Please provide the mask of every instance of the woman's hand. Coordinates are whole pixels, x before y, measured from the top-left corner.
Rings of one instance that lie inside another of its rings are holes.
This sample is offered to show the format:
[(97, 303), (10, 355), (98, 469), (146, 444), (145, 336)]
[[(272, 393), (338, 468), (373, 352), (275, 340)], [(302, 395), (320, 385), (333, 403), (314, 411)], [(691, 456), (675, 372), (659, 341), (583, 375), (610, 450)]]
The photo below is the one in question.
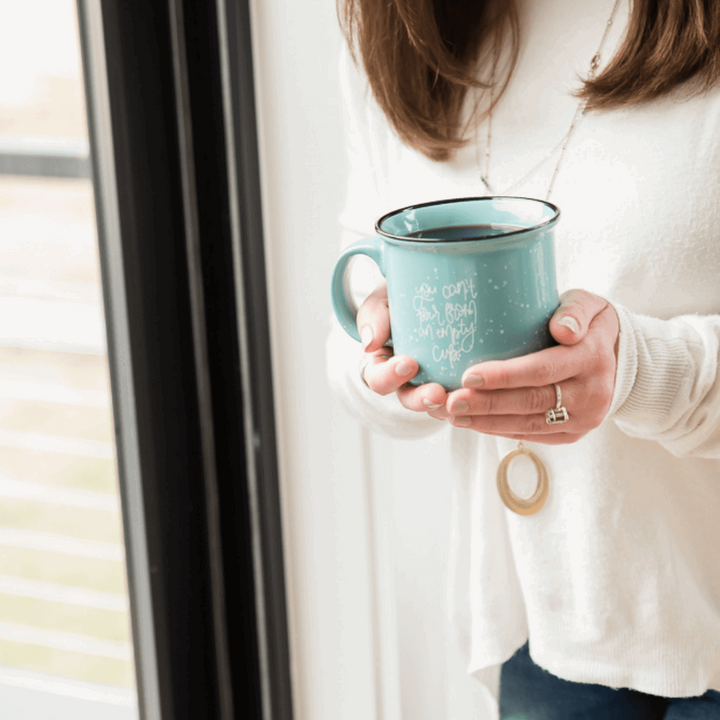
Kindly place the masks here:
[[(582, 290), (572, 290), (562, 296), (560, 306), (550, 321), (550, 333), (560, 345), (524, 356), (503, 361), (488, 361), (469, 368), (463, 375), (463, 389), (449, 393), (445, 407), (436, 416), (448, 418), (453, 425), (492, 435), (548, 444), (562, 444), (575, 442), (588, 432), (600, 425), (609, 410), (614, 390), (619, 322), (614, 308), (605, 300)], [(556, 395), (553, 384), (559, 384), (562, 394), (562, 404), (567, 410), (570, 419), (564, 424), (546, 424), (545, 412), (556, 405)]]
[(448, 414), (445, 409), (448, 396), (443, 387), (435, 382), (416, 386), (405, 385), (418, 373), (418, 363), (409, 356), (394, 356), (392, 348), (385, 346), (390, 337), (390, 323), (386, 283), (383, 279), (358, 310), (357, 321), (358, 330), (366, 355), (366, 363), (362, 371), (364, 380), (370, 389), (381, 395), (388, 395), (396, 391), (402, 404), (409, 409), (428, 412), (431, 416), (447, 420)]
[[(607, 301), (582, 290), (572, 290), (562, 296), (560, 305), (550, 322), (550, 333), (560, 345), (528, 355), (504, 361), (489, 361), (469, 368), (463, 375), (464, 389), (448, 393), (436, 382), (413, 387), (406, 383), (418, 373), (418, 363), (409, 356), (394, 356), (392, 349), (384, 345), (391, 336), (386, 284), (382, 280), (358, 311), (358, 329), (368, 358), (362, 374), (369, 388), (383, 396), (395, 392), (403, 406), (478, 432), (516, 439), (551, 444), (573, 443), (600, 424), (609, 410), (614, 389), (619, 323), (615, 311)], [(568, 411), (569, 421), (560, 425), (547, 425), (544, 412), (556, 405), (555, 382), (561, 387), (563, 405)]]

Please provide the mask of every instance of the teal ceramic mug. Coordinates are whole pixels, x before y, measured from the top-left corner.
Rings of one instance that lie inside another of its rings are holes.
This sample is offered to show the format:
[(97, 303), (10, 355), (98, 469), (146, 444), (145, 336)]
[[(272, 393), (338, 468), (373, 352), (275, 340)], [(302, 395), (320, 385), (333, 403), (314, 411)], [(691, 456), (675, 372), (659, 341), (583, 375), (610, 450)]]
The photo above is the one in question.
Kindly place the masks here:
[(357, 309), (350, 296), (346, 273), (350, 258), (361, 253), (372, 258), (387, 281), (392, 343), (396, 354), (409, 355), (419, 363), (419, 371), (412, 383), (438, 382), (448, 390), (460, 388), (463, 371), (482, 361), (511, 358), (533, 352), (554, 344), (547, 325), (558, 304), (553, 235), (560, 214), (557, 207), (542, 200), (511, 197), (481, 197), (440, 201), (403, 208), (384, 215), (376, 224), (377, 236), (357, 241), (346, 248), (337, 261), (332, 275), (332, 303), (340, 324), (355, 340), (360, 340), (356, 322)]

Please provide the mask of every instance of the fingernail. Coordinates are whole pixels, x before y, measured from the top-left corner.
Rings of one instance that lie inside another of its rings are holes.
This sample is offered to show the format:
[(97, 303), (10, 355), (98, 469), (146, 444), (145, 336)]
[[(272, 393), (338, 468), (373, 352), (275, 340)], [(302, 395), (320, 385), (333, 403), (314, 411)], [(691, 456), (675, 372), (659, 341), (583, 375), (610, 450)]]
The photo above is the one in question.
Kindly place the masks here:
[(361, 342), (365, 350), (372, 341), (374, 336), (372, 328), (367, 325), (362, 328), (361, 333)]
[(579, 324), (576, 319), (570, 316), (564, 316), (557, 321), (557, 323), (566, 327), (572, 331), (575, 334), (579, 333), (580, 329)]
[(405, 360), (401, 360), (396, 363), (395, 370), (398, 376), (403, 376), (408, 375), (411, 371), (411, 367)]
[(450, 412), (453, 413), (461, 413), (469, 411), (469, 406), (468, 402), (464, 401), (457, 401), (451, 405)]
[(480, 375), (471, 374), (464, 377), (463, 380), (463, 386), (467, 388), (477, 388), (483, 386), (485, 383), (484, 377)]
[(468, 416), (458, 416), (453, 419), (452, 422), (455, 425), (462, 427), (470, 427), (472, 420), (472, 418)]
[(431, 410), (437, 410), (443, 407), (443, 405), (441, 404), (436, 404), (427, 399), (423, 399), (423, 405), (427, 408)]

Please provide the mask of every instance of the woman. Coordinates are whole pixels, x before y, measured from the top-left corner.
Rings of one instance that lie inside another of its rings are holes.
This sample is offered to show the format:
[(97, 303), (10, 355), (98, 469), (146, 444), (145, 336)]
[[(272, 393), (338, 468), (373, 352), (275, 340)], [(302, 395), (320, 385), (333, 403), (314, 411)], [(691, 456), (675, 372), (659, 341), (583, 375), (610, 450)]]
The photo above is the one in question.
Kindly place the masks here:
[[(381, 282), (358, 311), (363, 348), (334, 331), (329, 344), (331, 382), (363, 421), (396, 435), (414, 437), (450, 426), (456, 478), (456, 616), (466, 636), (472, 673), (501, 664), (500, 717), (547, 718), (720, 718), (720, 522), (720, 90), (720, 6), (711, 0), (532, 0), (505, 1), (341, 0), (341, 19), (363, 77), (348, 66), (346, 81), (351, 177), (343, 221), (349, 239), (371, 232), (373, 220), (389, 210), (429, 200), (486, 194), (549, 197), (563, 212), (555, 237), (559, 287), (566, 292), (549, 328), (560, 345), (522, 358), (481, 364), (465, 371), (463, 389), (449, 393), (437, 384), (407, 386), (419, 368), (412, 357), (392, 357), (386, 291)], [(551, 494), (540, 513), (521, 517), (503, 507), (494, 485), (498, 463), (521, 440), (539, 456), (550, 475)], [(554, 407), (559, 386), (568, 421), (549, 425), (545, 411)]]

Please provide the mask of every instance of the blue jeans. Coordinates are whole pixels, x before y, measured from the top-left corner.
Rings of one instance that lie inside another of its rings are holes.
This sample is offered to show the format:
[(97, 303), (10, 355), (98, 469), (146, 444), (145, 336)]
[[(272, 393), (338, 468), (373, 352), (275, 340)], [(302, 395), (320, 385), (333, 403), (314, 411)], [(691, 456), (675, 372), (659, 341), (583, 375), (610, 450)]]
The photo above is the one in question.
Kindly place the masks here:
[(500, 685), (500, 720), (720, 720), (720, 692), (710, 690), (701, 696), (686, 698), (669, 698), (659, 697), (628, 689), (613, 689), (601, 685), (578, 683), (557, 678), (534, 663), (530, 657), (527, 644), (502, 666)]

